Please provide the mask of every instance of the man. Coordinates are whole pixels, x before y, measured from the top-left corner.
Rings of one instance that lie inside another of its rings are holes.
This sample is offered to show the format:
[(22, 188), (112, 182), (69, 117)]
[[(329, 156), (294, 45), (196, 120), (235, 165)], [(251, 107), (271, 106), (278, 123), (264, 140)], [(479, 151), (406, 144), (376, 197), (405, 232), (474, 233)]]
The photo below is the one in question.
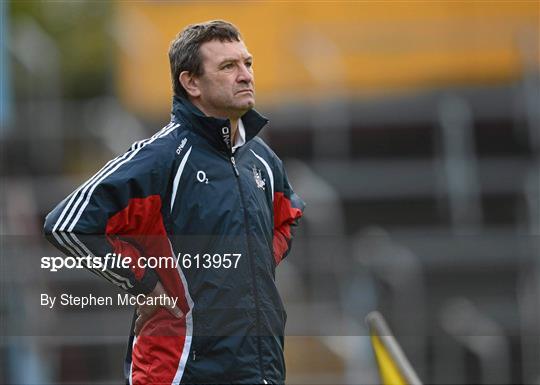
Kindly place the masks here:
[[(274, 282), (275, 268), (288, 253), (292, 238), (291, 229), (302, 215), (304, 204), (290, 187), (281, 161), (257, 135), (268, 122), (253, 109), (255, 98), (252, 59), (236, 27), (222, 20), (187, 26), (171, 44), (169, 54), (174, 93), (171, 123), (149, 139), (135, 143), (125, 154), (107, 163), (100, 171), (57, 206), (47, 217), (45, 231), (52, 243), (68, 255), (100, 257), (112, 252), (130, 260), (129, 268), (112, 266), (104, 271), (92, 270), (133, 295), (143, 294), (153, 299), (163, 295), (178, 299), (177, 306), (160, 307), (152, 304), (138, 306), (126, 364), (126, 375), (130, 384), (211, 383), (285, 383), (283, 340), (286, 315)], [(160, 266), (152, 269), (138, 263), (152, 256), (177, 258), (178, 267)]]

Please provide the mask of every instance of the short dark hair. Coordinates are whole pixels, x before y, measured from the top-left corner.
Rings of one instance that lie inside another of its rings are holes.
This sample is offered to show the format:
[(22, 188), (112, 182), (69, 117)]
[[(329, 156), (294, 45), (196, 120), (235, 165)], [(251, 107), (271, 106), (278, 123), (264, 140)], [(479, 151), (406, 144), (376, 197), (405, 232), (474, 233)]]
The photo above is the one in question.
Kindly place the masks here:
[(169, 57), (173, 90), (175, 95), (187, 97), (187, 93), (179, 81), (179, 76), (181, 72), (186, 71), (196, 76), (201, 76), (204, 72), (200, 52), (200, 48), (203, 43), (215, 40), (226, 42), (241, 41), (241, 35), (237, 28), (231, 23), (221, 20), (213, 20), (211, 21), (189, 25), (177, 35), (170, 45), (169, 52)]

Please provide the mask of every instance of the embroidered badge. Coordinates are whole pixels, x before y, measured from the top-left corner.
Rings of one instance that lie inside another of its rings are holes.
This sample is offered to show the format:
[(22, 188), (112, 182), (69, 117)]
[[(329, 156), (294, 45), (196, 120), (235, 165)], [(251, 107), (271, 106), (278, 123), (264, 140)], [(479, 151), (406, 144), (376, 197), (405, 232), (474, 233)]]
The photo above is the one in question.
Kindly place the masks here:
[(254, 179), (256, 183), (257, 188), (264, 190), (265, 190), (265, 184), (266, 186), (265, 180), (262, 176), (261, 170), (259, 169), (254, 165), (253, 164), (252, 172), (253, 170)]

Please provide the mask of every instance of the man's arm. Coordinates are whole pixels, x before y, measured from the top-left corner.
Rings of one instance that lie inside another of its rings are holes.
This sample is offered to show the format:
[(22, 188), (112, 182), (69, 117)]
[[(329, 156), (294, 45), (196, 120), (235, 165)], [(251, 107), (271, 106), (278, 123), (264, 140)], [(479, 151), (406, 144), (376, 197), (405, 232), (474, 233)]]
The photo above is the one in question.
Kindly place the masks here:
[(274, 211), (274, 235), (273, 239), (274, 259), (278, 265), (287, 255), (291, 248), (293, 236), (293, 228), (297, 226), (305, 208), (305, 204), (297, 194), (292, 190), (285, 171), (281, 164), (281, 177), (275, 181), (275, 186), (273, 207)]
[(129, 257), (131, 262), (128, 268), (107, 265), (105, 269), (91, 269), (95, 274), (99, 275), (132, 294), (148, 294), (154, 290), (158, 281), (158, 276), (154, 270), (140, 266), (138, 260), (149, 253), (160, 253), (168, 244), (161, 214), (163, 194), (166, 188), (155, 171), (155, 154), (146, 147), (152, 140), (148, 140), (133, 146), (129, 151), (106, 164), (103, 168), (65, 199), (47, 216), (44, 229), (47, 239), (55, 246), (67, 255), (80, 259), (89, 256), (103, 260), (106, 255), (125, 258)]

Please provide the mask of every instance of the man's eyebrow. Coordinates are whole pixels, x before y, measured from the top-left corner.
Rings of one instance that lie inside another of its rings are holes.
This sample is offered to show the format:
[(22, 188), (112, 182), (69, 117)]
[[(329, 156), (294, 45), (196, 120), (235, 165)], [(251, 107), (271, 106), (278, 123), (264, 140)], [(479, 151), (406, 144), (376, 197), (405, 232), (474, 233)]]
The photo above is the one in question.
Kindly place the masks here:
[[(234, 62), (238, 61), (238, 59), (233, 57), (226, 57), (220, 61), (218, 65), (222, 65), (229, 62)], [(244, 60), (253, 60), (253, 56), (252, 55), (248, 55)]]

